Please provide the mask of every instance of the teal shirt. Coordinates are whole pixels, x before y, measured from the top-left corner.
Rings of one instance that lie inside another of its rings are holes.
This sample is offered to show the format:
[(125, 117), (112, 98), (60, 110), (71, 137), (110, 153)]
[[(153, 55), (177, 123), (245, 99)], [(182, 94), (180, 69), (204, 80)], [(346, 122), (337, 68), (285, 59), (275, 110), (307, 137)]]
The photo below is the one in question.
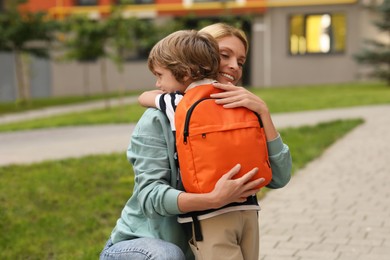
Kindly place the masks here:
[(110, 237), (114, 243), (139, 237), (152, 237), (171, 242), (181, 247), (184, 252), (189, 251), (186, 235), (181, 224), (177, 223), (177, 215), (181, 213), (178, 207), (178, 195), (183, 191), (177, 190), (177, 172), (174, 157), (174, 140), (172, 132), (167, 119), (163, 113), (156, 109), (147, 109), (134, 129), (129, 147), (128, 146), (127, 156), (134, 169), (135, 177), (133, 194), (127, 202)]
[(268, 188), (275, 189), (284, 187), (291, 179), (292, 159), (289, 149), (287, 145), (283, 143), (282, 139), (279, 134), (277, 138), (271, 141), (267, 142), (269, 157), (270, 162), (272, 171), (272, 178), (271, 182), (267, 186)]
[[(168, 119), (160, 110), (149, 108), (143, 115), (134, 129), (129, 147), (127, 152), (127, 156), (134, 169), (135, 177), (133, 194), (127, 202), (116, 225), (111, 234), (111, 238), (114, 243), (139, 237), (152, 237), (171, 242), (179, 246), (187, 255), (191, 255), (188, 243), (189, 237), (185, 232), (181, 224), (177, 223), (177, 215), (182, 213), (178, 207), (178, 196), (182, 191), (178, 189), (178, 175), (174, 159), (175, 143)], [(287, 144), (283, 144), (282, 139), (278, 138), (268, 143), (270, 162), (274, 177), (268, 187), (273, 188), (279, 188), (284, 186), (289, 182), (291, 175), (291, 158)]]

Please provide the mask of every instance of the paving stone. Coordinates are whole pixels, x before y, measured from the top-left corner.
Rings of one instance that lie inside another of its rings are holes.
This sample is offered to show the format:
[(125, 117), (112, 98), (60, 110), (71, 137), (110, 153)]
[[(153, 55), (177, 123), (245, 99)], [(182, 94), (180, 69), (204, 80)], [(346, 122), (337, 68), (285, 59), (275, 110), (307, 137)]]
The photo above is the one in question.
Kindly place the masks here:
[[(390, 215), (389, 211), (390, 203), (389, 175), (390, 171), (390, 153), (388, 148), (390, 143), (390, 133), (388, 129), (390, 125), (390, 106), (386, 105), (378, 109), (360, 110), (361, 116), (366, 122), (352, 131), (325, 151), (323, 155), (297, 172), (288, 185), (282, 189), (271, 191), (260, 203), (263, 209), (261, 224), (267, 227), (267, 233), (262, 235), (261, 241), (268, 241), (268, 234), (272, 234), (276, 229), (280, 233), (284, 231), (285, 236), (291, 235), (291, 239), (278, 243), (275, 250), (281, 246), (298, 250), (292, 257), (297, 257), (301, 260), (308, 259), (347, 260), (389, 259), (390, 253)], [(266, 260), (273, 259), (274, 250), (266, 253)], [(277, 223), (272, 223), (273, 219), (278, 219)]]

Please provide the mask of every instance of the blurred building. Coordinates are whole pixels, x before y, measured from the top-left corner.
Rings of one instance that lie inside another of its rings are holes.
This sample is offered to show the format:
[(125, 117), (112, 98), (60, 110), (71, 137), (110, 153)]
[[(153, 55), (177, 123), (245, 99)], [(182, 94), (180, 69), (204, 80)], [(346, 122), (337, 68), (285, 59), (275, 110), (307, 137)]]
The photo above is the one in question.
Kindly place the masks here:
[[(363, 68), (354, 61), (353, 55), (361, 49), (364, 38), (377, 38), (380, 34), (372, 24), (376, 14), (363, 6), (368, 5), (378, 5), (382, 0), (222, 0), (218, 1), (206, 0), (55, 0), (51, 1), (43, 0), (29, 0), (26, 4), (22, 5), (20, 10), (33, 11), (46, 11), (53, 19), (63, 19), (72, 14), (84, 14), (93, 19), (103, 19), (109, 12), (113, 5), (122, 4), (126, 16), (133, 16), (142, 19), (168, 19), (193, 13), (198, 19), (217, 18), (227, 13), (239, 17), (243, 15), (251, 15), (252, 19), (247, 29), (250, 46), (250, 51), (243, 81), (244, 86), (268, 87), (309, 84), (343, 83), (361, 80)], [(43, 70), (51, 74), (50, 81), (46, 95), (52, 96), (81, 94), (83, 81), (80, 74), (84, 72), (81, 65), (75, 62), (64, 64), (48, 61), (50, 66), (40, 64)], [(145, 59), (125, 63), (125, 81), (126, 89), (149, 89), (154, 87), (154, 78), (147, 68)], [(108, 72), (111, 90), (115, 90), (123, 81), (112, 65)], [(101, 84), (97, 76), (91, 76), (92, 92), (101, 92)], [(99, 75), (99, 69), (96, 63), (90, 66), (90, 75)]]

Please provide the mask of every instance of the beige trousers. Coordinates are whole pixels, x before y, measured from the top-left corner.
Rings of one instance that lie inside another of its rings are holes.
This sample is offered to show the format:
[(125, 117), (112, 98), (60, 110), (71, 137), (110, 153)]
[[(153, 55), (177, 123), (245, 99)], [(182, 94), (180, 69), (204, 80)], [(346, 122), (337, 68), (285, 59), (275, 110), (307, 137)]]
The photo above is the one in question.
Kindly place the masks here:
[(259, 254), (259, 234), (258, 215), (256, 210), (248, 210), (246, 211), (237, 211), (225, 213), (205, 220), (200, 220), (200, 224), (203, 236), (203, 241), (195, 241), (194, 235), (189, 243), (195, 256), (196, 260), (258, 260)]

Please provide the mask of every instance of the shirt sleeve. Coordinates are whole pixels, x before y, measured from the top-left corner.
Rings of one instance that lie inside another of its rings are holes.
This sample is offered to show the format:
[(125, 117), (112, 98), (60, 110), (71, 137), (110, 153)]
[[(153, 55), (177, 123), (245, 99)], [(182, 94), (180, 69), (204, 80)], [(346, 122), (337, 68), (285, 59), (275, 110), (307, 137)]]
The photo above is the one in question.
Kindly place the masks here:
[[(180, 214), (177, 202), (179, 194), (183, 191), (175, 189), (176, 177), (177, 172), (173, 172), (174, 161), (169, 154), (173, 154), (173, 149), (174, 145), (173, 136), (169, 139), (166, 138), (173, 133), (170, 130), (166, 118), (161, 113), (156, 110), (148, 109), (139, 121), (133, 133), (130, 144), (127, 151), (127, 157), (133, 168), (135, 175), (135, 180), (133, 196), (136, 197), (136, 205), (143, 213), (146, 217), (153, 218), (161, 215), (166, 216)], [(154, 116), (159, 113), (162, 115), (158, 117)], [(167, 144), (172, 142), (172, 147)]]
[(292, 164), (292, 159), (289, 148), (286, 144), (283, 143), (282, 139), (279, 134), (277, 138), (267, 143), (269, 155), (270, 162), (272, 171), (272, 178), (271, 182), (267, 186), (268, 188), (275, 189), (284, 187), (289, 182), (291, 178)]
[(160, 110), (161, 110), (160, 103), (160, 99), (162, 95), (163, 94), (158, 94), (155, 98), (155, 107)]
[(156, 103), (156, 107), (164, 113), (167, 117), (170, 123), (170, 125), (173, 131), (175, 131), (175, 119), (174, 117), (176, 108), (183, 96), (184, 95), (178, 92), (174, 92), (176, 93), (165, 93), (157, 96), (155, 102)]

